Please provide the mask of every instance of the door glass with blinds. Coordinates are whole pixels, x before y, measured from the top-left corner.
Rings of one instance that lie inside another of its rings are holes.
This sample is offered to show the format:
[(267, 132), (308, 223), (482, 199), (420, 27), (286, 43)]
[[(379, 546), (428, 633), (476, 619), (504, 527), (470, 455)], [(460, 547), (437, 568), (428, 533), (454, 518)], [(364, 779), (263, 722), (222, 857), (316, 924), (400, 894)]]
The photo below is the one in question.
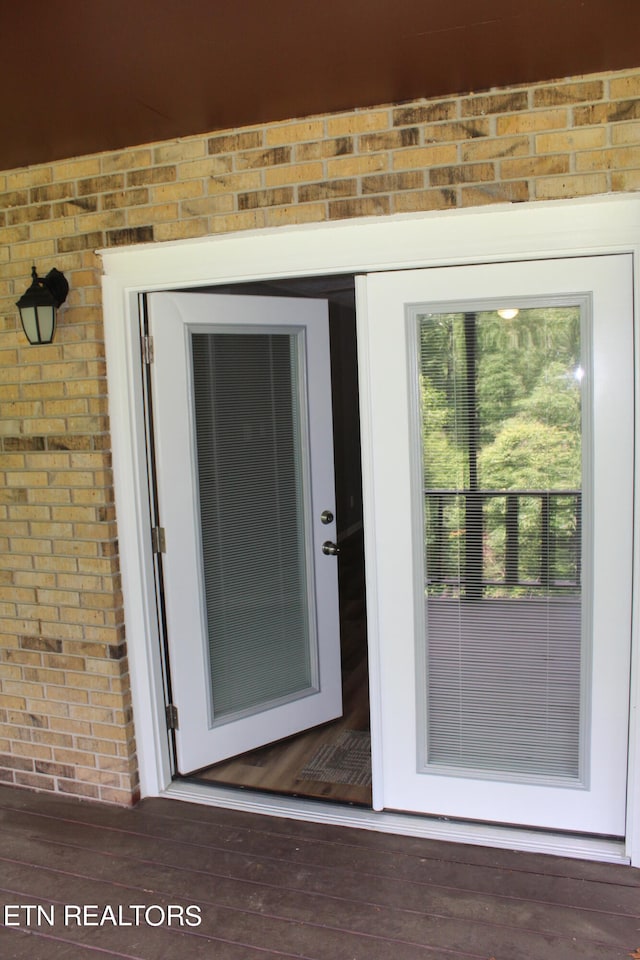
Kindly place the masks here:
[(149, 369), (159, 523), (165, 529), (166, 549), (159, 562), (166, 623), (168, 681), (179, 722), (175, 734), (177, 770), (183, 775), (331, 720), (342, 713), (337, 561), (322, 552), (323, 540), (336, 540), (336, 519), (326, 523), (327, 511), (335, 518), (328, 303), (321, 300), (193, 292), (156, 292), (146, 297), (155, 358)]
[(208, 640), (212, 722), (227, 722), (230, 717), (301, 694), (315, 685), (317, 674), (317, 642), (310, 602), (303, 479), (306, 438), (302, 433), (299, 332), (264, 332), (250, 328), (238, 333), (232, 330), (191, 334), (200, 518)]
[(473, 776), (582, 782), (587, 775), (589, 724), (584, 722), (584, 699), (588, 688), (589, 630), (583, 630), (582, 591), (590, 573), (582, 550), (583, 512), (591, 512), (583, 449), (590, 449), (582, 411), (589, 410), (588, 344), (588, 303), (571, 301), (559, 303), (445, 312), (415, 310), (422, 447), (424, 530), (425, 661), (422, 745), (423, 766)]

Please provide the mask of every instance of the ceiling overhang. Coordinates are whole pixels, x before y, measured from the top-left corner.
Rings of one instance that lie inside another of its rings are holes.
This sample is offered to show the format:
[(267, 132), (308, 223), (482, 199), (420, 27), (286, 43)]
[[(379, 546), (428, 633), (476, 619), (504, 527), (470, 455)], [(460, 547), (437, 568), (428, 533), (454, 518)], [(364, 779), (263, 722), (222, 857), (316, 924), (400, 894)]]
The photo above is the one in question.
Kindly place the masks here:
[(313, 5), (302, 0), (185, 0), (184, 4), (169, 0), (50, 0), (45, 9), (37, 0), (13, 5), (3, 24), (3, 68), (7, 89), (0, 121), (0, 170), (218, 130), (323, 113), (639, 66), (640, 4), (637, 0), (533, 0), (515, 5), (511, 0), (327, 0)]

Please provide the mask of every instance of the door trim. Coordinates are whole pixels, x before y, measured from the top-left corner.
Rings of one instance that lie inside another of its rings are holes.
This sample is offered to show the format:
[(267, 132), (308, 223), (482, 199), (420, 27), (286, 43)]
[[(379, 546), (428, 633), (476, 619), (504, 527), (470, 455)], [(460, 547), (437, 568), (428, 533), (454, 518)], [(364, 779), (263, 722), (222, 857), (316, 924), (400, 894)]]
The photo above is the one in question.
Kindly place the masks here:
[[(138, 312), (140, 293), (179, 287), (195, 288), (224, 283), (343, 273), (361, 274), (381, 270), (624, 252), (633, 254), (636, 266), (640, 255), (640, 195), (625, 195), (574, 201), (539, 202), (465, 210), (256, 231), (233, 235), (103, 250), (104, 321), (116, 498), (134, 715), (142, 796), (177, 791), (172, 782), (170, 740), (166, 727), (150, 531)], [(624, 859), (640, 866), (640, 731), (638, 725), (640, 682), (638, 629), (640, 582), (636, 561), (634, 579), (628, 815)], [(377, 546), (370, 538), (372, 506), (368, 359), (363, 352), (359, 360), (363, 441), (363, 473), (367, 569), (369, 575)], [(381, 693), (375, 603), (370, 599), (369, 611), (372, 711), (372, 736), (375, 752), (383, 748), (376, 708)], [(423, 820), (395, 814), (371, 813), (367, 828), (401, 832), (409, 819), (417, 836), (432, 828), (441, 831), (442, 824), (427, 826)], [(273, 805), (264, 811), (293, 817), (292, 804)], [(313, 803), (302, 800), (299, 816), (316, 820)], [(488, 843), (497, 840), (478, 840), (461, 825), (456, 839)], [(538, 849), (550, 852), (551, 835), (532, 839)], [(229, 803), (223, 792), (209, 788), (213, 803)], [(342, 808), (330, 814), (333, 823), (349, 820)], [(358, 284), (358, 327), (364, 322), (360, 288)], [(639, 347), (636, 341), (636, 398), (640, 392), (638, 378)], [(634, 543), (638, 542), (640, 523), (637, 510), (634, 520)], [(634, 276), (636, 305), (640, 300), (637, 265)], [(369, 580), (368, 598), (376, 596)], [(635, 496), (640, 495), (640, 486), (636, 478)]]

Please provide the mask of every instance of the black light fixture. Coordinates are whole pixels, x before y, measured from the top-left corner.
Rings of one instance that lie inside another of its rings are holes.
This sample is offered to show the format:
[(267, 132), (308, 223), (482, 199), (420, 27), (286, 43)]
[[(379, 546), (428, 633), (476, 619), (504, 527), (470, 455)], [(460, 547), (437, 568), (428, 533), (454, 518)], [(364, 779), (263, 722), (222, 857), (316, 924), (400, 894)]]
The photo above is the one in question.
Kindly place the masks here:
[(57, 309), (65, 300), (68, 294), (69, 286), (64, 274), (54, 268), (43, 278), (38, 277), (35, 266), (32, 266), (32, 283), (30, 287), (17, 302), (24, 331), (31, 344), (42, 344), (51, 343), (55, 334), (56, 313)]

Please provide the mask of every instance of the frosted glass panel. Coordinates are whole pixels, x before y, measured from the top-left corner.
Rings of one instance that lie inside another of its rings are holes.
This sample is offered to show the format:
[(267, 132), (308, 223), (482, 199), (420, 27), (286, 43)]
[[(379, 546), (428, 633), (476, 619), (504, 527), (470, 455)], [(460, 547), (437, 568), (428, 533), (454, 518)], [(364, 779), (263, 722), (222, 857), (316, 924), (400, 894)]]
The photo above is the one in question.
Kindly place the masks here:
[(582, 394), (586, 387), (584, 362), (581, 358), (581, 307), (569, 305), (496, 312), (432, 313), (418, 310), (425, 554), (426, 658), (425, 704), (427, 763), (454, 771), (509, 774), (514, 777), (578, 779), (581, 775), (582, 605)]
[(193, 367), (199, 490), (211, 688), (214, 720), (230, 717), (305, 693), (312, 685), (311, 631), (308, 605), (303, 491), (304, 435), (301, 425), (298, 333), (215, 332), (192, 334)]

